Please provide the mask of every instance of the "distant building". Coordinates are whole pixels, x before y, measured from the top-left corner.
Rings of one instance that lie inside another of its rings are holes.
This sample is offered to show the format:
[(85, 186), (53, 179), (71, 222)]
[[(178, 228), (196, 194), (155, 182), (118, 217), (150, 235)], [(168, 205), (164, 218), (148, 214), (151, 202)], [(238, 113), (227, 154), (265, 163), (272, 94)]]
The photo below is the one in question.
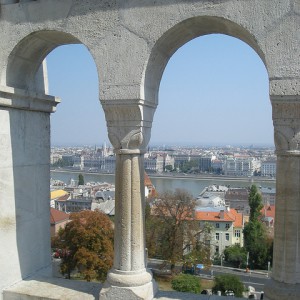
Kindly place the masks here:
[(251, 157), (247, 158), (239, 157), (230, 157), (232, 158), (227, 158), (225, 162), (224, 169), (225, 175), (230, 176), (253, 176), (255, 171), (259, 171), (261, 165), (260, 160)]
[(212, 185), (210, 186), (205, 188), (196, 199), (196, 210), (203, 210), (203, 208), (212, 208), (225, 209), (225, 194), (228, 189), (228, 187), (220, 185)]
[(148, 198), (154, 198), (156, 196), (156, 192), (155, 188), (146, 172), (144, 174), (145, 195), (145, 197)]
[(268, 227), (274, 227), (275, 221), (275, 205), (264, 205), (260, 212), (262, 217), (261, 218), (262, 221), (265, 222)]
[(266, 160), (268, 161), (263, 161), (261, 164), (261, 176), (266, 176), (275, 177), (276, 175), (276, 164), (277, 164), (276, 160)]
[(212, 170), (212, 157), (210, 156), (200, 156), (199, 159), (199, 171), (204, 172), (211, 172)]
[(58, 161), (62, 159), (62, 155), (55, 153), (51, 153), (50, 156), (50, 163), (53, 164), (57, 163)]
[[(65, 201), (66, 200), (69, 198), (69, 193), (66, 191), (62, 189), (58, 189), (60, 190), (54, 190), (50, 192), (50, 207), (52, 208), (56, 208), (56, 206), (55, 202), (61, 200)], [(65, 210), (63, 209), (58, 209), (63, 211)]]
[(175, 166), (175, 161), (174, 157), (173, 157), (166, 153), (166, 154), (163, 155), (164, 161), (164, 171), (166, 171), (166, 167), (171, 167), (169, 168), (173, 170)]
[(275, 205), (276, 199), (276, 189), (274, 188), (269, 187), (265, 188), (263, 186), (260, 190), (262, 197), (263, 203), (266, 205)]
[(220, 174), (223, 173), (224, 163), (225, 162), (219, 159), (213, 159), (211, 162), (211, 167), (213, 172), (216, 173)]
[(243, 247), (243, 233), (244, 223), (243, 214), (239, 213), (233, 209), (228, 210), (212, 211), (195, 211), (195, 220), (199, 221), (200, 228), (204, 228), (204, 226), (210, 225), (213, 229), (211, 239), (203, 242), (210, 245), (211, 249), (211, 258), (215, 255), (223, 255), (224, 250), (228, 247), (237, 244)]
[(191, 156), (186, 154), (176, 154), (178, 155), (174, 155), (174, 160), (175, 168), (179, 171), (181, 165), (187, 162), (191, 161)]
[(164, 158), (163, 156), (158, 154), (159, 155), (151, 156), (145, 156), (144, 161), (144, 168), (147, 173), (162, 173), (164, 170)]
[(232, 208), (245, 215), (249, 215), (250, 214), (250, 210), (248, 196), (249, 198), (249, 192), (247, 188), (233, 188), (228, 190), (225, 194), (225, 201), (226, 205)]
[(274, 233), (275, 217), (275, 205), (264, 205), (264, 206), (261, 211), (261, 222), (263, 222), (267, 227), (267, 233), (268, 231), (269, 236), (274, 237)]
[(66, 212), (72, 213), (73, 212), (78, 212), (84, 210), (91, 210), (92, 202), (92, 198), (89, 198), (84, 197), (80, 198), (73, 198), (66, 200), (65, 204), (66, 206)]
[(63, 229), (69, 221), (69, 214), (67, 214), (61, 211), (57, 210), (53, 208), (50, 208), (50, 231), (51, 237), (55, 236), (61, 228)]

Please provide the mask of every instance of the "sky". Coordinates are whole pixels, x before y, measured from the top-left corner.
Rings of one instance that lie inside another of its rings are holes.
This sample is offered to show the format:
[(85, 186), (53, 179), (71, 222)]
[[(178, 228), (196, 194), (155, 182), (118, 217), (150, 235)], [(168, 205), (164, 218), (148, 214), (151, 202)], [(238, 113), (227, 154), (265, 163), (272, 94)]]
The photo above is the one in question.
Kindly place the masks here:
[[(273, 129), (271, 111), (271, 106), (268, 93), (268, 76), (266, 68), (260, 58), (252, 48), (238, 39), (219, 34), (214, 34), (197, 38), (184, 45), (172, 56), (167, 65), (162, 78), (159, 91), (159, 103), (154, 117), (150, 145), (204, 145), (208, 146), (235, 145), (273, 146)], [(61, 101), (55, 113), (51, 115), (51, 142), (53, 146), (92, 145), (101, 145), (105, 142), (109, 144), (104, 113), (99, 101), (99, 91), (97, 70), (92, 57), (86, 48), (82, 45), (68, 45), (59, 47), (50, 53), (47, 58), (50, 94), (61, 97)]]

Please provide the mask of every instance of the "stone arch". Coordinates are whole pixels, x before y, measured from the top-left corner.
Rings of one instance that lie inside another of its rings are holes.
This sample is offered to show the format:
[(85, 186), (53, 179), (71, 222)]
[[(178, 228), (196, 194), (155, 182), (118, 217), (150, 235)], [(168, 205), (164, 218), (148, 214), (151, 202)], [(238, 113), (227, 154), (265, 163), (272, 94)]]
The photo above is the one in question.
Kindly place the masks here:
[[(7, 194), (7, 204), (1, 207), (3, 215), (7, 215), (7, 229), (0, 225), (0, 231), (8, 233), (1, 236), (1, 243), (8, 245), (10, 260), (0, 257), (0, 264), (7, 269), (6, 274), (0, 274), (0, 299), (2, 299), (2, 289), (29, 276), (43, 271), (46, 276), (51, 276), (50, 234), (49, 217), (49, 190), (50, 170), (49, 166), (50, 150), (50, 115), (59, 101), (56, 97), (50, 96), (41, 88), (43, 84), (43, 75), (39, 70), (45, 57), (58, 46), (70, 44), (82, 44), (79, 39), (68, 33), (52, 30), (38, 30), (17, 41), (6, 62), (6, 66), (2, 74), (2, 85), (0, 89), (1, 102), (0, 119), (9, 124), (8, 126), (1, 126), (1, 133), (5, 138), (1, 152), (7, 163), (4, 172), (1, 167), (1, 179), (5, 177), (10, 178), (4, 181), (0, 179), (1, 193)], [(25, 182), (29, 187), (30, 193), (24, 192), (21, 182)]]
[(183, 45), (193, 39), (204, 35), (213, 34), (225, 34), (242, 40), (255, 50), (267, 68), (264, 52), (261, 49), (255, 36), (253, 35), (246, 29), (240, 25), (222, 17), (208, 16), (201, 16), (187, 19), (179, 23), (164, 33), (157, 41), (152, 49), (147, 63), (143, 80), (141, 95), (147, 101), (157, 104), (158, 102), (158, 94), (160, 82), (165, 68), (172, 55)]
[(39, 83), (36, 75), (44, 59), (51, 51), (60, 46), (70, 44), (82, 44), (80, 40), (68, 33), (52, 30), (43, 30), (41, 31), (37, 31), (30, 34), (21, 40), (15, 47), (9, 56), (6, 70), (5, 83), (8, 86), (16, 88), (34, 90), (39, 90)]

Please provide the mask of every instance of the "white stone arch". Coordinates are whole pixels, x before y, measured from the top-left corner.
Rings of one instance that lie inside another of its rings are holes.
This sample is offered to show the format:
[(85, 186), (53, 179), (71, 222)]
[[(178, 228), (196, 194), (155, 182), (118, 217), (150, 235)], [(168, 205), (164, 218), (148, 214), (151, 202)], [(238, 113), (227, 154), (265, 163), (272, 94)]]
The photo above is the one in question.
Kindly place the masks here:
[(249, 45), (259, 56), (267, 68), (265, 57), (265, 55), (261, 49), (255, 36), (242, 26), (232, 21), (222, 17), (212, 16), (200, 16), (189, 18), (177, 24), (164, 33), (157, 41), (152, 49), (148, 60), (146, 66), (143, 81), (142, 79), (141, 92), (142, 98), (157, 105), (158, 103), (158, 95), (160, 82), (165, 68), (169, 60), (176, 51), (182, 46), (193, 39), (204, 35), (213, 34), (225, 34), (239, 39)]
[(17, 44), (9, 55), (6, 68), (2, 77), (2, 84), (16, 88), (33, 90), (40, 89), (40, 83), (37, 77), (37, 74), (43, 61), (49, 53), (59, 46), (73, 44), (82, 44), (82, 42), (76, 37), (69, 33), (55, 30), (42, 30), (33, 32), (26, 36)]
[[(0, 264), (7, 271), (0, 274), (0, 299), (2, 299), (2, 290), (13, 283), (17, 282), (39, 272), (51, 276), (50, 233), (49, 217), (50, 213), (49, 201), (50, 159), (50, 115), (54, 110), (59, 101), (56, 97), (47, 95), (44, 85), (44, 75), (40, 67), (46, 56), (58, 46), (69, 44), (82, 44), (79, 40), (69, 33), (53, 30), (41, 30), (29, 34), (21, 39), (13, 49), (8, 57), (7, 63), (2, 74), (2, 79), (0, 91), (0, 100), (1, 108), (0, 112), (2, 142), (0, 147), (1, 159), (5, 162), (0, 169), (0, 198), (6, 200), (0, 203), (0, 219), (5, 218), (7, 224), (0, 223), (0, 242), (7, 247), (0, 249)], [(6, 250), (11, 259), (7, 260)]]
[[(290, 45), (294, 44), (297, 39), (277, 32), (273, 34), (271, 43), (267, 33), (262, 34), (257, 31), (251, 32), (241, 25), (226, 18), (214, 16), (201, 16), (189, 18), (178, 23), (163, 33), (156, 41), (150, 52), (149, 59), (146, 63), (144, 76), (141, 81), (141, 97), (147, 103), (154, 106), (158, 104), (158, 91), (163, 72), (171, 56), (184, 44), (194, 38), (204, 35), (217, 33), (231, 36), (240, 39), (254, 49), (266, 67), (269, 80), (270, 98), (272, 106), (272, 115), (274, 127), (274, 134), (277, 157), (276, 206), (276, 219), (274, 236), (273, 269), (271, 280), (264, 286), (265, 298), (269, 300), (294, 299), (299, 299), (300, 270), (299, 251), (299, 235), (295, 237), (299, 230), (299, 214), (300, 210), (299, 199), (299, 163), (300, 159), (299, 142), (300, 119), (299, 98), (299, 71), (295, 71), (294, 65), (298, 65), (298, 60), (294, 58), (298, 50), (290, 51)], [(284, 40), (285, 48), (279, 49), (282, 40)], [(287, 65), (282, 57), (286, 58)], [(287, 75), (290, 71), (291, 77)]]

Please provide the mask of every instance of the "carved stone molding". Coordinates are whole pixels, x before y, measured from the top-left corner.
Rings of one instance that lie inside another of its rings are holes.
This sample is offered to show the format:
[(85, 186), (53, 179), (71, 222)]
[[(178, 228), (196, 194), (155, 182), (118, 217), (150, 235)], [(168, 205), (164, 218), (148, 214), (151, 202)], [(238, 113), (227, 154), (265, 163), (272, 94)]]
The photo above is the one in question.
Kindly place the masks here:
[(33, 111), (46, 112), (50, 113), (55, 112), (57, 104), (61, 103), (60, 102), (60, 98), (52, 96), (33, 92), (25, 90), (4, 86), (0, 86), (0, 107), (5, 107)]
[(145, 149), (149, 143), (153, 116), (156, 106), (146, 105), (143, 100), (133, 100), (119, 101), (114, 100), (110, 101), (101, 101), (105, 112), (108, 130), (108, 134), (110, 141), (116, 150), (125, 149)]
[(300, 101), (292, 97), (287, 96), (285, 97), (280, 96), (280, 97), (271, 97), (273, 112), (274, 136), (277, 155), (286, 155), (290, 156), (293, 155), (300, 156)]

